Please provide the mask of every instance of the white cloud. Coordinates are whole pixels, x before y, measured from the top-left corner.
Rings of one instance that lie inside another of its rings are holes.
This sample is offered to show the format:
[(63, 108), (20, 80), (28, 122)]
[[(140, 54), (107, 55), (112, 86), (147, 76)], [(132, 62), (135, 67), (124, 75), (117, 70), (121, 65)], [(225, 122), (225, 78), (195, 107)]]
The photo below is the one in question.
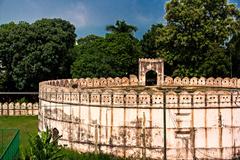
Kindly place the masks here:
[(151, 22), (152, 21), (152, 17), (151, 19), (150, 17), (138, 14), (136, 17), (139, 22), (142, 23)]
[(78, 3), (76, 4), (68, 9), (69, 10), (64, 11), (62, 15), (64, 19), (66, 19), (70, 21), (72, 23), (77, 27), (86, 27), (88, 24), (88, 12), (86, 6), (82, 3)]

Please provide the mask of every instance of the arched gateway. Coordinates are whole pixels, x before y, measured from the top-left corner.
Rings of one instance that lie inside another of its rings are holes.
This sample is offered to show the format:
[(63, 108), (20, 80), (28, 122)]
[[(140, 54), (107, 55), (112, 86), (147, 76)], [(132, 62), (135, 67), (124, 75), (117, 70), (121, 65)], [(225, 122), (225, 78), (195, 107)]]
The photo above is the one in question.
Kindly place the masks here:
[[(159, 85), (163, 84), (164, 76), (164, 61), (161, 59), (150, 59), (142, 58), (144, 59), (139, 59), (139, 85)], [(156, 82), (154, 82), (154, 76), (152, 77), (150, 76), (149, 78), (149, 73), (155, 73), (156, 71)]]

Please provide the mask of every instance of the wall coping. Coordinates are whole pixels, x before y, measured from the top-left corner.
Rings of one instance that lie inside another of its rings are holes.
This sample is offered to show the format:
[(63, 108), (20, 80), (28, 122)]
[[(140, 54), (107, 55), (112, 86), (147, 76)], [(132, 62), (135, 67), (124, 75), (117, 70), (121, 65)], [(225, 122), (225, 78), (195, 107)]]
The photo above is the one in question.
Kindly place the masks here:
[[(54, 80), (44, 81), (39, 83), (39, 87), (40, 89), (44, 86), (51, 87), (62, 88), (63, 90), (67, 88), (77, 89), (94, 88), (100, 88), (105, 87), (103, 88), (125, 87), (138, 86), (142, 86), (144, 85), (140, 85), (137, 76), (133, 75), (130, 75), (130, 78), (125, 77), (119, 78), (121, 77), (110, 78), (112, 77), (104, 78), (92, 78), (68, 79), (64, 79)], [(156, 87), (179, 87), (177, 86), (184, 87), (194, 87), (192, 86), (199, 87), (207, 87), (212, 88), (210, 87), (229, 88), (240, 88), (240, 78), (235, 78), (237, 77), (232, 78), (228, 77), (223, 78), (219, 77), (215, 78), (211, 77), (207, 78), (203, 77), (198, 78), (196, 77), (182, 77), (184, 78), (176, 77), (174, 78), (167, 76), (164, 79), (163, 84), (159, 85), (156, 85)]]

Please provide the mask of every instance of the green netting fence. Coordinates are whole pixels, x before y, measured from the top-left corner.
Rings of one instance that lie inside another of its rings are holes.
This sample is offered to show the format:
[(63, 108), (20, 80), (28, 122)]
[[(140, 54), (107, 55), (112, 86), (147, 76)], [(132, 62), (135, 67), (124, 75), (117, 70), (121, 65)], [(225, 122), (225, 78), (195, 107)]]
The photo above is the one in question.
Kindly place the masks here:
[(19, 153), (19, 146), (20, 142), (19, 135), (19, 129), (7, 129), (3, 128), (5, 129), (0, 129), (0, 160), (11, 160), (18, 159)]

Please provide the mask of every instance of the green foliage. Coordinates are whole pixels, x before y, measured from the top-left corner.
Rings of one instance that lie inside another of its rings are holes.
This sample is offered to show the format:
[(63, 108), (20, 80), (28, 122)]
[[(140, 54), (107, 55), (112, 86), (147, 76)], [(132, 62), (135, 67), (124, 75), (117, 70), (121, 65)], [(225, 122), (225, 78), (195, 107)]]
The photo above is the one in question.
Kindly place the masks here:
[(74, 78), (85, 77), (105, 77), (112, 76), (110, 77), (122, 76), (126, 76), (130, 74), (137, 74), (138, 58), (143, 56), (142, 55), (141, 49), (139, 41), (127, 33), (116, 33), (112, 34), (106, 34), (105, 38), (94, 36), (88, 36), (79, 40), (78, 41), (78, 45), (77, 54), (76, 61), (73, 63), (71, 73)]
[(59, 151), (61, 151), (61, 149), (58, 145), (58, 140), (62, 137), (60, 136), (54, 137), (52, 136), (52, 132), (47, 128), (46, 132), (41, 132), (41, 135), (38, 135), (30, 137), (29, 144), (29, 149), (28, 153), (25, 158), (25, 159), (34, 160), (54, 160), (61, 159), (63, 158), (63, 154)]
[(127, 24), (124, 20), (120, 21), (121, 20), (117, 20), (115, 25), (108, 25), (106, 26), (106, 30), (111, 32), (114, 33), (127, 33), (132, 35), (133, 33), (137, 31), (137, 27), (132, 25)]
[[(28, 143), (30, 139), (29, 135), (36, 135), (37, 137), (37, 129), (38, 117), (36, 116), (0, 116), (0, 126), (3, 128), (8, 128), (10, 125), (12, 128), (16, 128), (20, 129), (20, 140), (21, 146), (20, 144), (21, 159), (22, 159), (26, 160), (27, 156), (29, 159), (29, 151), (31, 147)], [(101, 154), (87, 153), (81, 153), (68, 149), (64, 149), (63, 147), (59, 153), (60, 155), (64, 155), (60, 158), (63, 160), (96, 160), (93, 158), (96, 158), (100, 160), (126, 160), (125, 158), (121, 158), (110, 155), (99, 153)], [(31, 141), (33, 141), (35, 136), (31, 136)], [(26, 150), (26, 153), (23, 152)]]
[(157, 55), (159, 49), (159, 45), (158, 47), (155, 42), (157, 37), (158, 36), (157, 31), (158, 28), (162, 28), (164, 26), (161, 24), (156, 24), (152, 25), (150, 29), (143, 35), (143, 39), (141, 41), (142, 50), (147, 58), (155, 58), (159, 55)]
[(5, 81), (0, 83), (2, 86), (6, 86), (8, 88), (1, 88), (6, 90), (35, 91), (38, 89), (38, 82), (43, 80), (61, 78), (68, 77), (72, 58), (69, 51), (73, 46), (75, 42), (75, 27), (67, 21), (59, 19), (42, 19), (30, 24), (25, 22), (21, 22), (18, 24), (11, 23), (0, 26), (0, 61), (2, 64), (1, 75), (0, 79)]
[(122, 158), (107, 154), (99, 153), (101, 154), (89, 153), (79, 153), (79, 152), (67, 149), (63, 149), (62, 152), (65, 156), (64, 155), (63, 160), (127, 160), (126, 158)]
[(17, 103), (17, 102), (21, 104), (22, 103), (28, 103), (29, 101), (26, 97), (23, 97), (14, 101)]
[(156, 39), (157, 44), (159, 51), (159, 56), (163, 58), (167, 64), (166, 70), (173, 76), (226, 76), (230, 75), (231, 65), (231, 59), (226, 47), (230, 39), (235, 31), (239, 21), (236, 19), (239, 15), (239, 10), (236, 6), (229, 4), (227, 0), (180, 0), (182, 1), (172, 0), (166, 4), (166, 17), (167, 23), (164, 27), (160, 27), (156, 30), (158, 35)]
[[(0, 76), (1, 82), (1, 89), (6, 91), (15, 89), (15, 85), (13, 81), (12, 74), (12, 62), (14, 54), (16, 54), (16, 52), (15, 48), (20, 48), (19, 45), (20, 43), (21, 45), (21, 39), (20, 41), (18, 36), (16, 39), (15, 39), (16, 35), (15, 35), (18, 30), (18, 25), (16, 25), (16, 24), (12, 22), (8, 24), (4, 24), (0, 26), (0, 52), (1, 72)], [(20, 21), (19, 26), (23, 26), (25, 28), (28, 24), (21, 22)], [(23, 35), (25, 34), (23, 28)]]
[[(240, 47), (240, 33), (235, 33), (233, 37), (229, 43), (228, 44), (228, 53), (232, 62), (231, 69), (231, 75), (236, 77), (240, 77), (240, 71), (239, 73), (240, 69), (240, 51), (239, 53)], [(239, 30), (240, 32), (240, 29)]]

